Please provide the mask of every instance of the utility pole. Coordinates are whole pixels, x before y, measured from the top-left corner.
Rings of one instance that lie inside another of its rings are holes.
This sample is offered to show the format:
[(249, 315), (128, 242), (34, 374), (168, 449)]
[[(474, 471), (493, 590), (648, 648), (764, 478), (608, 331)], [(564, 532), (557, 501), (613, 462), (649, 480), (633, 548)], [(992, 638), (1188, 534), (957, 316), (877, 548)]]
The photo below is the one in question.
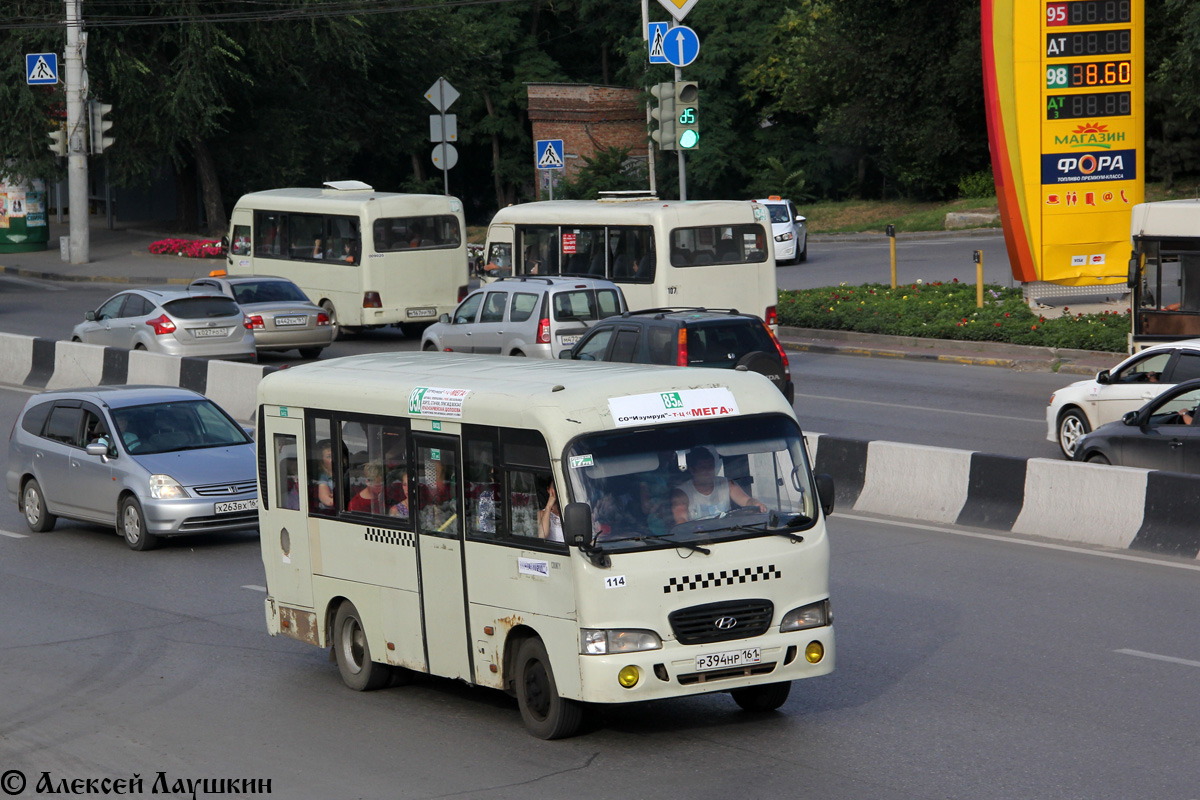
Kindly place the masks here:
[(82, 32), (81, 0), (65, 0), (67, 33), (65, 88), (67, 110), (69, 209), (69, 261), (73, 264), (89, 264), (90, 237), (88, 207), (88, 146), (85, 115), (84, 56), (85, 38)]

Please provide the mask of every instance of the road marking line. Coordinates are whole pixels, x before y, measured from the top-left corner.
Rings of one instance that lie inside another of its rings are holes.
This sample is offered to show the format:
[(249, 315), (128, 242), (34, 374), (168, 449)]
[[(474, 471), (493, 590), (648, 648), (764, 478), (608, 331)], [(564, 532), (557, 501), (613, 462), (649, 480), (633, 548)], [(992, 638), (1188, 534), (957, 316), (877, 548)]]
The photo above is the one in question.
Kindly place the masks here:
[(28, 535), (2, 530), (0, 530), (0, 534), (7, 537), (19, 539), (22, 538), (28, 538)]
[(989, 534), (894, 520), (848, 514), (835, 513), (831, 518), (835, 522), (838, 518), (911, 528), (968, 537), (1082, 554), (1200, 572), (1200, 564), (1190, 564), (1137, 556), (1122, 553), (1094, 550), (1079, 546), (1064, 545), (1018, 538), (1014, 535)]
[(948, 409), (939, 409), (894, 403), (808, 394), (796, 393), (794, 397), (834, 401), (844, 403), (854, 403), (893, 408), (900, 408), (909, 410), (926, 411), (942, 414), (953, 414), (1021, 422), (1035, 422), (1045, 426), (1045, 418), (1024, 418)]
[(266, 593), (266, 587), (257, 585), (243, 585), (241, 588)]
[(1182, 665), (1196, 667), (1200, 668), (1200, 661), (1195, 661), (1129, 649), (1120, 649), (1113, 651), (1117, 653)]

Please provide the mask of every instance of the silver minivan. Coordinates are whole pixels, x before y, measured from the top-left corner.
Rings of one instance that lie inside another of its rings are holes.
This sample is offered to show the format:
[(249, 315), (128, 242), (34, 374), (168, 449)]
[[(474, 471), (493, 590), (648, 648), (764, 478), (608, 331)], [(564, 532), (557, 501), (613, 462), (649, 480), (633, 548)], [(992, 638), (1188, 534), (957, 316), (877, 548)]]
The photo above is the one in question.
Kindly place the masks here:
[(52, 529), (58, 516), (113, 526), (133, 550), (152, 549), (161, 537), (258, 527), (255, 448), (252, 438), (227, 413), (204, 396), (186, 389), (156, 386), (100, 387), (46, 392), (30, 397), (14, 426), (10, 439), (6, 484), (10, 499), (16, 502), (30, 529), (38, 533)]
[(592, 324), (601, 319), (618, 315), (628, 309), (622, 290), (610, 281), (590, 278), (521, 276), (503, 278), (478, 289), (463, 300), (452, 315), (444, 313), (437, 322), (425, 330), (422, 339), (422, 350), (555, 358), (574, 345)]

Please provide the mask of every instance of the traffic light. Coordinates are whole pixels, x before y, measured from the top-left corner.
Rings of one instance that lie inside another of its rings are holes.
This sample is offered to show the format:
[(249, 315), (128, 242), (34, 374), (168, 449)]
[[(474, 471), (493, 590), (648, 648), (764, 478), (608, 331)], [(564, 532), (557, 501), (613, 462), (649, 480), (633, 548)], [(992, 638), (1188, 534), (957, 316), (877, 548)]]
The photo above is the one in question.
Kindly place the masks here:
[(114, 137), (104, 135), (112, 127), (114, 122), (103, 118), (112, 111), (112, 105), (103, 103), (97, 100), (89, 100), (89, 128), (91, 140), (91, 152), (95, 155), (101, 154), (115, 142)]
[(691, 150), (696, 148), (699, 142), (698, 119), (698, 83), (690, 81), (678, 81), (673, 84), (674, 90), (674, 110), (677, 116), (677, 125), (675, 130), (677, 149), (682, 150)]
[(67, 143), (66, 132), (63, 128), (59, 127), (47, 134), (51, 142), (48, 146), (49, 150), (59, 156), (67, 156)]
[(650, 94), (657, 99), (658, 105), (651, 113), (652, 118), (657, 121), (656, 129), (652, 130), (651, 136), (658, 145), (660, 150), (677, 150), (676, 140), (675, 83), (666, 82), (650, 87)]

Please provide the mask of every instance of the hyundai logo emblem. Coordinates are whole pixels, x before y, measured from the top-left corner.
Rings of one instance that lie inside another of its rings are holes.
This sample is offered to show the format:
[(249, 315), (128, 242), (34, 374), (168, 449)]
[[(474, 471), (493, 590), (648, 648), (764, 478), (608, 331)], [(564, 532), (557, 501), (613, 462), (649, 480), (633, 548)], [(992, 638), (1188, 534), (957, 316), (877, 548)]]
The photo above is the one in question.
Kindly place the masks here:
[(725, 616), (716, 620), (714, 624), (718, 629), (727, 630), (734, 628), (737, 624), (737, 620), (735, 617)]

